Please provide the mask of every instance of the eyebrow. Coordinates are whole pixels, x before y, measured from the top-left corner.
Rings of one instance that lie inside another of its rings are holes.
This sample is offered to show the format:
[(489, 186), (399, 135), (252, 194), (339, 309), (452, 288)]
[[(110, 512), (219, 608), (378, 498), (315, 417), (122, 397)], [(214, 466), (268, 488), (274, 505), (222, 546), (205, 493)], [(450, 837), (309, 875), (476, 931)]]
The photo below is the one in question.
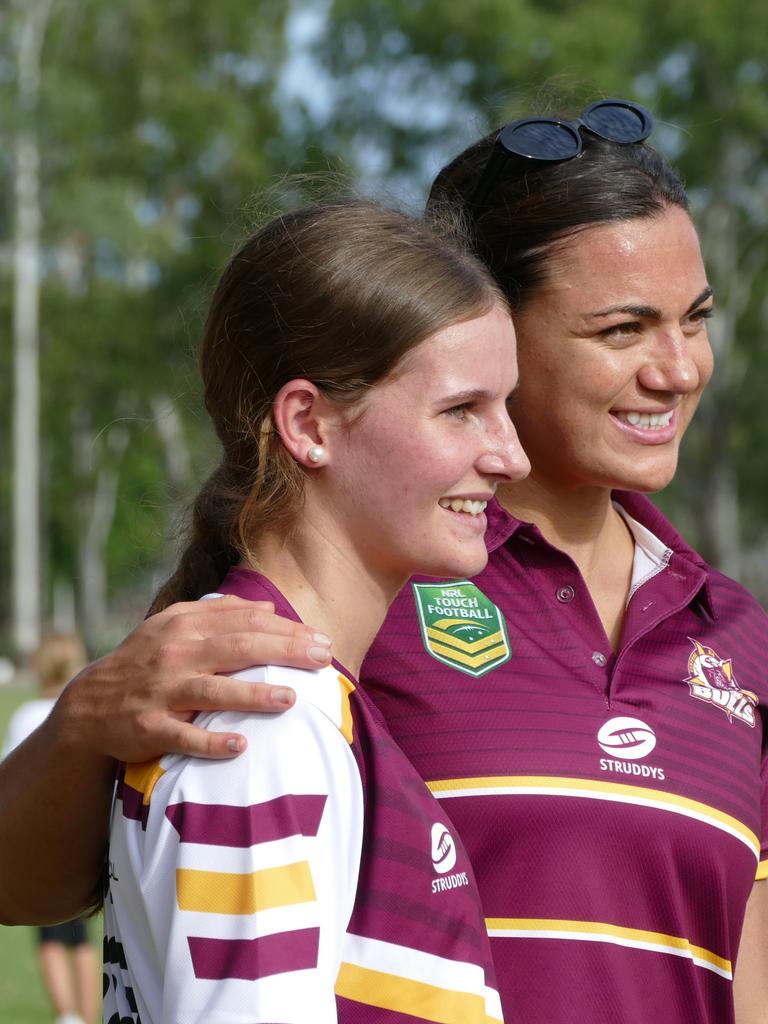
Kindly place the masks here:
[[(474, 402), (486, 400), (493, 397), (493, 393), (485, 389), (468, 389), (441, 398), (434, 404), (447, 407), (455, 405), (470, 404)], [(507, 398), (518, 388), (519, 381), (509, 394)]]
[(484, 389), (468, 389), (440, 398), (436, 404), (441, 405), (459, 405), (487, 399), (491, 393)]
[[(624, 314), (640, 318), (656, 320), (662, 320), (662, 312), (656, 306), (630, 305), (611, 306), (605, 309), (585, 314), (585, 317), (600, 318), (618, 314)], [(712, 286), (707, 286), (696, 298), (686, 310), (685, 315), (690, 314), (709, 298), (713, 296), (714, 292)]]

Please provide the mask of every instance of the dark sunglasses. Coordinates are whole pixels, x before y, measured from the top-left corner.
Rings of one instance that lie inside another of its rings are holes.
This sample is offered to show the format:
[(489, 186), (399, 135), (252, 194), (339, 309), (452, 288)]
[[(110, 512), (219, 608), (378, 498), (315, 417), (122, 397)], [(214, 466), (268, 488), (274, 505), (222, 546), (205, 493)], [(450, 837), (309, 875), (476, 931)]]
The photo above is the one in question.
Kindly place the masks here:
[(653, 118), (646, 109), (630, 101), (619, 99), (606, 99), (590, 104), (576, 120), (566, 121), (544, 117), (523, 118), (510, 123), (501, 129), (495, 140), (494, 147), (475, 188), (469, 206), (475, 213), (480, 209), (508, 160), (512, 156), (550, 162), (567, 161), (577, 156), (583, 149), (581, 129), (585, 129), (605, 140), (625, 144), (641, 142), (649, 136), (653, 128)]

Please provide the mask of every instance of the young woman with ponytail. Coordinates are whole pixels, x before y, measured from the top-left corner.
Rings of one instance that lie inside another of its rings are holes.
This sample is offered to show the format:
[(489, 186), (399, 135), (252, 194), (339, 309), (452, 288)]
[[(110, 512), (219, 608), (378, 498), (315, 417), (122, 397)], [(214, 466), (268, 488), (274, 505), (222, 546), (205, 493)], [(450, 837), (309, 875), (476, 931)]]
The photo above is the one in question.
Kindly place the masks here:
[(284, 616), (311, 621), (335, 638), (336, 661), (312, 672), (263, 665), (238, 672), (241, 682), (292, 687), (298, 700), (284, 716), (204, 713), (197, 726), (245, 735), (249, 749), (228, 762), (173, 755), (119, 769), (112, 821), (105, 914), (105, 1021), (140, 1020), (147, 1024), (231, 1021), (436, 1021), (482, 1024), (502, 1019), (483, 919), (469, 861), (448, 818), (394, 742), (355, 676), (390, 603), (412, 572), (464, 578), (486, 564), (484, 508), (499, 483), (521, 478), (529, 469), (505, 407), (517, 380), (514, 334), (506, 304), (480, 264), (444, 233), (370, 203), (354, 201), (306, 208), (268, 223), (231, 259), (212, 298), (200, 354), (205, 404), (221, 444), (221, 461), (196, 498), (188, 544), (175, 571), (152, 603), (153, 614), (176, 602), (228, 595), (269, 602)]

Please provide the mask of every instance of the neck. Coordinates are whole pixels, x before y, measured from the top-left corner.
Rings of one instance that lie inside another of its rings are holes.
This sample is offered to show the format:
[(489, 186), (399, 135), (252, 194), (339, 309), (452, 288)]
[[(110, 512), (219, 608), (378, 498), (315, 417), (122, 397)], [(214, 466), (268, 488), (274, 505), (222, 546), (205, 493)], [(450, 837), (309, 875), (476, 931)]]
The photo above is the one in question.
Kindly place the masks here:
[(632, 575), (634, 540), (623, 518), (612, 506), (610, 491), (606, 489), (588, 488), (566, 490), (549, 486), (534, 478), (515, 485), (500, 487), (496, 495), (503, 507), (522, 520), (534, 522), (548, 541), (571, 557), (585, 582), (609, 643), (614, 651), (619, 647)]
[(384, 620), (388, 607), (406, 580), (376, 579), (343, 543), (335, 542), (332, 528), (326, 529), (321, 522), (313, 525), (304, 519), (284, 541), (270, 534), (263, 539), (249, 564), (272, 581), (297, 611), (301, 620), (333, 637), (334, 656), (357, 677), (363, 658)]
[(554, 546), (570, 555), (587, 582), (607, 559), (614, 559), (620, 553), (626, 555), (634, 545), (625, 522), (612, 506), (610, 489), (598, 487), (589, 487), (564, 489), (532, 475), (527, 479), (516, 484), (501, 485), (496, 493), (501, 506), (520, 520), (535, 523), (544, 537)]

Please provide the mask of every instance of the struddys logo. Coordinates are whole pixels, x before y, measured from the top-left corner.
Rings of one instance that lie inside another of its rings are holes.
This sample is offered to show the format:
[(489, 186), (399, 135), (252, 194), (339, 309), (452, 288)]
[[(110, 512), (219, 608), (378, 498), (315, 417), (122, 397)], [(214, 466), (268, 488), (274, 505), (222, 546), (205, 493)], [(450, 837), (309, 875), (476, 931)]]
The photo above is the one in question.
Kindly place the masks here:
[(613, 756), (599, 759), (601, 771), (663, 781), (666, 779), (663, 768), (637, 762), (644, 759), (653, 752), (657, 743), (657, 737), (652, 727), (642, 720), (633, 717), (617, 716), (605, 722), (597, 733), (597, 743), (605, 753)]
[(440, 877), (433, 879), (431, 885), (432, 893), (444, 892), (469, 885), (469, 881), (466, 871), (450, 873), (456, 865), (457, 859), (457, 850), (456, 843), (451, 833), (443, 823), (438, 822), (433, 825), (431, 831), (431, 858), (434, 871)]
[(694, 648), (688, 660), (688, 676), (685, 681), (689, 686), (691, 696), (719, 707), (732, 722), (735, 717), (751, 727), (755, 726), (755, 708), (758, 703), (758, 697), (753, 692), (741, 689), (733, 674), (732, 660), (723, 660), (713, 648), (704, 645), (693, 638), (688, 637)]

